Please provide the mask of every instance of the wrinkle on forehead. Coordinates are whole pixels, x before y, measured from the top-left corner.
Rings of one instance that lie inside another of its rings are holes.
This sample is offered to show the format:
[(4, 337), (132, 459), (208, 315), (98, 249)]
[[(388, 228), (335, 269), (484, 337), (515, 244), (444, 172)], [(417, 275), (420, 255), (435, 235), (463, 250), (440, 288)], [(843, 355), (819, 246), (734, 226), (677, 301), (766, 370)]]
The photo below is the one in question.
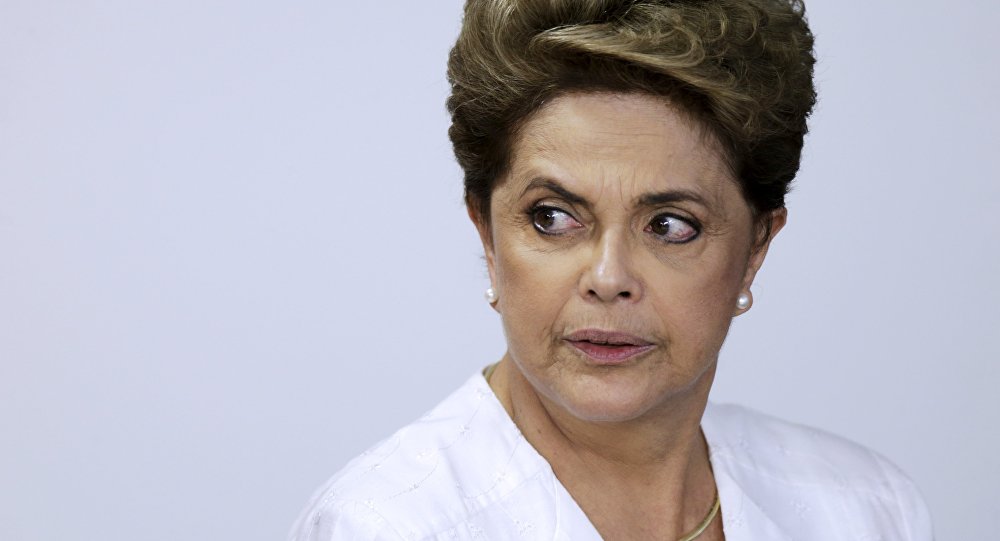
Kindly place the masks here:
[[(579, 100), (572, 100), (568, 98), (581, 98), (592, 103), (599, 103), (612, 106), (622, 113), (616, 119), (626, 118), (625, 112), (643, 108), (649, 117), (659, 117), (666, 123), (672, 124), (679, 123), (690, 133), (695, 136), (690, 142), (691, 148), (698, 147), (712, 151), (724, 164), (727, 157), (722, 145), (714, 133), (691, 112), (671, 102), (668, 98), (639, 92), (630, 93), (596, 92), (574, 92), (561, 95), (545, 104), (529, 117), (521, 128), (512, 149), (512, 158), (555, 149), (553, 143), (545, 135), (553, 129), (552, 118), (558, 115), (563, 123), (574, 120), (574, 110), (582, 106)], [(655, 131), (644, 133), (634, 130), (604, 130), (606, 135), (662, 137), (663, 133)], [(634, 98), (646, 98), (640, 100)]]
[[(615, 193), (619, 202), (630, 204), (646, 192), (673, 189), (686, 189), (699, 192), (717, 208), (722, 209), (727, 184), (740, 188), (730, 171), (721, 146), (711, 132), (685, 111), (672, 106), (665, 98), (638, 94), (588, 93), (562, 96), (545, 105), (522, 128), (513, 148), (511, 178), (517, 186), (510, 186), (518, 193), (536, 176), (550, 174), (558, 180), (572, 181), (577, 190), (585, 188), (588, 199), (601, 199)], [(650, 156), (646, 152), (651, 147), (663, 150), (662, 155)], [(587, 178), (576, 178), (583, 173)]]

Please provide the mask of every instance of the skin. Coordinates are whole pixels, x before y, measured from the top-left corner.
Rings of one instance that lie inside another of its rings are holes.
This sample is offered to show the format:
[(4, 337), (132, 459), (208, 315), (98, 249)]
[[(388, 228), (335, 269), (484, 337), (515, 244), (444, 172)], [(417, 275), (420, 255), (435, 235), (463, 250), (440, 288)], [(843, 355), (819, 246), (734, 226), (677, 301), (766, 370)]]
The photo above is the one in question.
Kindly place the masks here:
[[(554, 472), (605, 539), (676, 539), (695, 528), (714, 503), (715, 485), (700, 425), (721, 347), (737, 309), (737, 295), (749, 291), (771, 239), (786, 222), (784, 208), (761, 217), (770, 221), (770, 237), (764, 237), (714, 141), (690, 118), (661, 98), (641, 94), (581, 93), (558, 96), (529, 119), (516, 142), (510, 171), (493, 191), (489, 219), (469, 213), (479, 231), (509, 348), (490, 380), (491, 387), (526, 438), (553, 467)], [(565, 340), (568, 334), (585, 329), (624, 332), (653, 344), (646, 352), (614, 365), (598, 362)], [(723, 539), (722, 522), (718, 517), (698, 541)]]

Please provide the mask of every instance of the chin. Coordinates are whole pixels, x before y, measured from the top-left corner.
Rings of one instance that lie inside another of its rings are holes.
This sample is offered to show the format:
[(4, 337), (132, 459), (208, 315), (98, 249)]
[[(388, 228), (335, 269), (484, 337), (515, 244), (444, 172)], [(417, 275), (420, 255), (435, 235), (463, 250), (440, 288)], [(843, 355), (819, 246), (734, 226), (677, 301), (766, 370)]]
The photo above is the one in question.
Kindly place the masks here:
[(626, 422), (640, 418), (664, 403), (681, 390), (669, 385), (658, 385), (654, 375), (645, 370), (640, 374), (610, 373), (578, 375), (569, 381), (554, 382), (544, 394), (552, 401), (577, 418), (585, 421), (596, 422)]
[(583, 403), (574, 402), (561, 404), (574, 417), (580, 420), (593, 423), (621, 423), (633, 421), (642, 417), (650, 408), (634, 403), (610, 402), (589, 402)]

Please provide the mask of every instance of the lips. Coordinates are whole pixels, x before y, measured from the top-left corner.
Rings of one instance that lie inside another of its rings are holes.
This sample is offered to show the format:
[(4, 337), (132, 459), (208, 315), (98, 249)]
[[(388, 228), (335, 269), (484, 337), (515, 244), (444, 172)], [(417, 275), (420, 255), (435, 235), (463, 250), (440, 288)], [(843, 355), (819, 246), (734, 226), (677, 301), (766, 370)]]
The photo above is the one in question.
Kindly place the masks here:
[(588, 329), (570, 333), (564, 339), (568, 344), (588, 357), (596, 363), (606, 365), (621, 364), (654, 348), (654, 344), (636, 336), (626, 333), (593, 329)]

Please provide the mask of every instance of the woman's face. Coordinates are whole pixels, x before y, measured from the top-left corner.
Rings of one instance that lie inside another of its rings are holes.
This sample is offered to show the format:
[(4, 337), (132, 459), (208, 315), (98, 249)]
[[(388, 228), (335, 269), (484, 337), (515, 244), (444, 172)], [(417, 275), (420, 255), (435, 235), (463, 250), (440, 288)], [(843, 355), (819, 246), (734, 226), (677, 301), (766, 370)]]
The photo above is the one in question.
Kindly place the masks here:
[[(499, 298), (495, 306), (503, 320), (511, 360), (539, 395), (582, 420), (621, 421), (635, 419), (665, 406), (672, 397), (710, 387), (715, 363), (736, 308), (737, 295), (749, 288), (766, 249), (756, 250), (751, 212), (716, 146), (691, 119), (671, 107), (665, 100), (640, 94), (584, 93), (559, 96), (527, 121), (516, 144), (510, 172), (492, 193), (490, 227), (477, 222), (484, 242), (491, 279)], [(782, 211), (773, 214), (773, 233), (785, 223)]]

